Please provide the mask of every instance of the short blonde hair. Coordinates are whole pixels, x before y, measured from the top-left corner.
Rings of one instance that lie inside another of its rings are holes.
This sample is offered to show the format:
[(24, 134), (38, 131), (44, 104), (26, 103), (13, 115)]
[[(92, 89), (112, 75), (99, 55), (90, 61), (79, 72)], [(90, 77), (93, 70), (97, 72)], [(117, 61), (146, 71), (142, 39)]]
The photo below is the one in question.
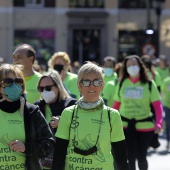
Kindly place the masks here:
[(58, 58), (62, 58), (64, 60), (65, 64), (70, 64), (71, 63), (69, 55), (65, 52), (56, 52), (58, 53), (54, 53), (52, 57), (50, 58), (48, 62), (48, 66), (51, 68), (54, 68), (55, 62)]
[(61, 78), (58, 72), (54, 70), (52, 71), (50, 71), (45, 74), (40, 78), (38, 82), (37, 87), (37, 89), (40, 83), (43, 78), (50, 77), (54, 83), (58, 88), (59, 92), (59, 100), (64, 100), (69, 97), (70, 97), (70, 96), (63, 85)]
[(99, 77), (98, 78), (103, 80), (103, 71), (102, 67), (99, 66), (89, 61), (88, 61), (79, 69), (78, 74), (77, 83), (78, 87), (80, 83), (87, 75), (91, 74), (95, 74)]
[(3, 64), (0, 66), (0, 83), (6, 78), (7, 78), (10, 73), (14, 74), (16, 77), (20, 77), (23, 81), (23, 84), (22, 89), (23, 89), (22, 93), (26, 92), (25, 91), (25, 83), (23, 74), (22, 69), (23, 71), (23, 66), (21, 65)]

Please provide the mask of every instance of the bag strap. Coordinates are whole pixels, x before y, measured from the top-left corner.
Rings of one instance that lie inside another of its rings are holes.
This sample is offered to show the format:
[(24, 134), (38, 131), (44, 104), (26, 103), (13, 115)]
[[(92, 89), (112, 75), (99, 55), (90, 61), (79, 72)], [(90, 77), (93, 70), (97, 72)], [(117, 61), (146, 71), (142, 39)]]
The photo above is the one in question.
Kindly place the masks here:
[(111, 108), (107, 107), (108, 113), (109, 122), (110, 126), (110, 133), (112, 131), (111, 120), (110, 113), (110, 109)]
[(70, 137), (71, 126), (73, 119), (75, 111), (76, 105), (75, 105), (73, 110), (71, 120), (69, 130), (69, 135)]

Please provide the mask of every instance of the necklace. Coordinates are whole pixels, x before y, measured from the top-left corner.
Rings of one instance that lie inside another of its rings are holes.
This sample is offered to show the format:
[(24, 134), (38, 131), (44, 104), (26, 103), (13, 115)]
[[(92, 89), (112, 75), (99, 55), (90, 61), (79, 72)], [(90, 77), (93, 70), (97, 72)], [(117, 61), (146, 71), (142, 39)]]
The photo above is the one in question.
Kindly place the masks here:
[[(97, 152), (97, 146), (96, 146), (98, 142), (101, 130), (102, 119), (103, 115), (103, 107), (101, 112), (100, 119), (100, 123), (98, 132), (97, 139), (95, 144), (96, 145), (86, 150), (79, 149), (79, 148), (75, 146), (76, 132), (76, 123), (75, 124), (74, 129), (74, 139), (73, 140), (74, 152), (78, 154), (86, 156), (94, 153)], [(78, 109), (78, 106), (76, 110), (76, 116), (75, 114), (76, 117), (75, 122), (78, 122), (77, 121)], [(74, 110), (73, 113), (74, 115)]]

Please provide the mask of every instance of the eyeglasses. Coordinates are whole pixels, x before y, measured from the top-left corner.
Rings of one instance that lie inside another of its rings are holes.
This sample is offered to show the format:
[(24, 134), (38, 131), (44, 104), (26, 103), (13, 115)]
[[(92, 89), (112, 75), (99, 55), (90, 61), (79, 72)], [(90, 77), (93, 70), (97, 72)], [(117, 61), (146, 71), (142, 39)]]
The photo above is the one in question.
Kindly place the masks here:
[(22, 78), (14, 78), (16, 79), (9, 78), (5, 78), (2, 82), (4, 86), (5, 87), (9, 87), (13, 85), (13, 83), (17, 83), (15, 84), (22, 86), (24, 81), (23, 80)]
[(40, 86), (37, 88), (39, 92), (43, 92), (45, 88), (46, 91), (51, 91), (52, 87), (57, 85), (54, 85), (56, 84), (52, 85), (49, 85), (44, 87)]
[(92, 84), (91, 83), (93, 83), (93, 85), (97, 87), (100, 86), (103, 81), (100, 79), (94, 79), (93, 81), (89, 80), (82, 80), (81, 83), (82, 83), (84, 87), (88, 87)]

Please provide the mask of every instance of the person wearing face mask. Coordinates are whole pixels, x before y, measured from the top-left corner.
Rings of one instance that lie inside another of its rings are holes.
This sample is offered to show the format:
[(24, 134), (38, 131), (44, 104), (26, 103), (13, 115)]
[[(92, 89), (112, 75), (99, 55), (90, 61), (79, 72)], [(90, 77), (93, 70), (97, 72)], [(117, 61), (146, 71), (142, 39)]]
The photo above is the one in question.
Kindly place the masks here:
[(25, 86), (24, 77), (22, 71), (23, 67), (21, 65), (17, 65), (3, 64), (0, 68), (0, 127), (1, 131), (0, 136), (0, 146), (1, 150), (0, 155), (1, 160), (0, 163), (0, 170), (5, 168), (9, 169), (32, 170), (42, 170), (41, 165), (38, 159), (45, 157), (49, 155), (53, 152), (55, 141), (52, 134), (51, 130), (39, 108), (39, 107), (27, 102), (24, 97), (25, 90)]
[(103, 70), (104, 74), (104, 81), (105, 83), (104, 88), (102, 93), (102, 97), (104, 100), (106, 105), (109, 105), (107, 106), (112, 107), (114, 99), (114, 94), (115, 86), (117, 82), (117, 73), (115, 72), (114, 71), (115, 66), (116, 62), (115, 58), (111, 56), (108, 56), (104, 58)]
[[(48, 72), (41, 77), (38, 83), (37, 88), (39, 92), (42, 99), (42, 100), (35, 101), (34, 104), (38, 105), (39, 106), (41, 111), (44, 115), (52, 130), (53, 134), (55, 133), (58, 125), (59, 119), (63, 110), (67, 107), (72, 105), (75, 104), (76, 100), (70, 96), (64, 87), (59, 74), (57, 71), (53, 70)], [(51, 169), (53, 157), (53, 154), (47, 158), (41, 160), (41, 162), (43, 166), (44, 169)]]
[(54, 53), (52, 57), (50, 59), (48, 63), (50, 69), (52, 69), (58, 71), (60, 75), (62, 80), (65, 87), (69, 93), (73, 98), (79, 99), (80, 95), (76, 84), (77, 79), (77, 75), (71, 72), (69, 72), (70, 63), (71, 63), (69, 55), (65, 52), (60, 52), (62, 51), (55, 53)]
[[(139, 170), (148, 170), (148, 163), (146, 158), (147, 154), (147, 150), (154, 135), (154, 133), (160, 133), (162, 126), (162, 113), (163, 111), (161, 102), (161, 98), (157, 87), (154, 81), (150, 79), (144, 66), (140, 58), (136, 55), (132, 55), (127, 57), (124, 59), (120, 74), (120, 78), (116, 88), (115, 95), (115, 99), (113, 107), (114, 108), (120, 111), (121, 116), (124, 128), (124, 131), (127, 144), (130, 167), (130, 170), (136, 170), (135, 162), (138, 161)], [(155, 123), (152, 119), (150, 104), (152, 104), (155, 112)]]

